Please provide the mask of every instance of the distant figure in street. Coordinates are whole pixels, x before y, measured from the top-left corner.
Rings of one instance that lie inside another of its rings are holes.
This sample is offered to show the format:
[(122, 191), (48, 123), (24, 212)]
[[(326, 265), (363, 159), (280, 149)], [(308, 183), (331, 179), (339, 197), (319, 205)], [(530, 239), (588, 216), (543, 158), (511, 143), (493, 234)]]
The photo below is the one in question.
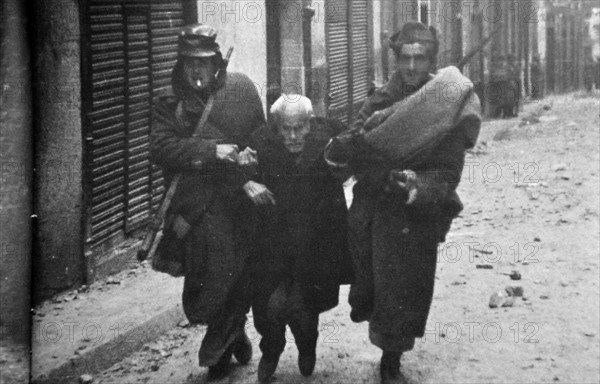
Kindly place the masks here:
[(494, 56), (492, 67), (490, 83), (487, 96), (490, 100), (490, 116), (496, 118), (506, 118), (518, 116), (519, 103), (520, 97), (520, 83), (518, 75), (518, 69), (515, 62), (515, 57), (511, 54)]
[[(422, 106), (436, 87), (417, 94), (430, 81), (438, 81), (435, 72), (438, 43), (436, 30), (418, 22), (407, 22), (401, 30), (392, 36), (390, 43), (396, 58), (396, 70), (391, 80), (366, 99), (353, 128), (334, 139), (326, 151), (326, 157), (333, 166), (350, 168), (357, 180), (353, 190), (354, 197), (349, 212), (349, 237), (351, 254), (354, 264), (355, 279), (350, 291), (351, 319), (356, 322), (369, 321), (369, 336), (372, 343), (382, 349), (380, 372), (382, 384), (406, 382), (400, 371), (400, 360), (403, 353), (413, 349), (416, 338), (423, 337), (434, 289), (438, 244), (444, 241), (452, 221), (464, 207), (456, 192), (463, 168), (466, 150), (474, 146), (480, 127), (480, 108), (477, 97), (465, 96), (464, 103), (447, 102), (442, 112), (434, 110), (441, 101), (430, 103), (431, 115), (440, 119), (429, 123), (445, 133), (432, 136), (432, 142), (422, 143), (417, 154), (396, 161), (387, 151), (386, 143), (410, 129), (415, 131), (415, 143), (419, 142), (419, 135), (430, 130), (427, 116), (415, 116), (402, 107), (408, 102)], [(454, 73), (456, 80), (465, 83), (469, 81), (455, 69), (450, 68), (446, 73)], [(376, 132), (380, 141), (367, 141)]]
[(312, 375), (315, 365), (320, 314), (338, 305), (339, 285), (350, 282), (352, 265), (348, 254), (346, 222), (347, 211), (342, 181), (331, 172), (323, 158), (323, 150), (330, 138), (342, 132), (345, 127), (337, 121), (313, 116), (311, 101), (306, 97), (294, 94), (287, 94), (278, 98), (272, 106), (269, 126), (254, 133), (258, 159), (258, 180), (273, 194), (260, 204), (257, 269), (253, 277), (254, 286), (253, 311), (255, 327), (262, 336), (260, 347), (263, 354), (258, 367), (258, 378), (261, 383), (268, 382), (276, 370), (280, 356), (286, 344), (286, 324), (291, 328), (298, 351), (298, 367), (303, 376)]
[(545, 77), (544, 71), (539, 54), (535, 54), (532, 59), (531, 68), (531, 82), (532, 86), (531, 95), (532, 99), (540, 100), (539, 99), (544, 99)]
[(251, 134), (264, 125), (265, 121), (261, 100), (252, 81), (243, 74), (226, 72), (226, 63), (216, 42), (216, 31), (207, 25), (195, 24), (184, 27), (180, 33), (178, 43), (178, 59), (172, 74), (172, 87), (156, 100), (152, 127), (150, 154), (151, 160), (162, 168), (167, 185), (176, 174), (182, 175), (165, 220), (164, 236), (159, 245), (156, 257), (161, 257), (165, 265), (172, 266), (168, 274), (184, 274), (183, 309), (190, 323), (208, 325), (199, 353), (199, 365), (209, 367), (209, 379), (221, 378), (228, 374), (232, 355), (242, 364), (248, 363), (252, 356), (252, 347), (245, 333), (246, 314), (250, 308), (249, 269), (255, 224), (254, 204), (268, 192), (249, 179), (252, 175), (239, 162), (239, 157), (251, 141)]
[(592, 47), (588, 45), (584, 49), (584, 84), (587, 91), (590, 92), (592, 91), (595, 85), (596, 89), (600, 89), (600, 84), (599, 80), (600, 76), (600, 59), (596, 63), (592, 54)]

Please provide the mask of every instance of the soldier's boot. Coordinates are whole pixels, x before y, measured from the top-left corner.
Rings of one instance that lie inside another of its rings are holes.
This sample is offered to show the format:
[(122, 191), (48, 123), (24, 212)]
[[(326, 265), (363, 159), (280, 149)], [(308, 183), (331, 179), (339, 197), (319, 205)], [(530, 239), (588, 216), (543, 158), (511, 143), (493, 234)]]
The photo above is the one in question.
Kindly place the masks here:
[(316, 364), (316, 353), (314, 350), (313, 353), (299, 353), (298, 358), (298, 364), (299, 370), (302, 375), (306, 377), (312, 375)]
[(240, 364), (245, 365), (249, 363), (252, 358), (253, 352), (252, 345), (250, 341), (244, 331), (242, 331), (242, 334), (234, 344), (233, 349), (233, 354), (236, 359)]
[(263, 384), (268, 383), (271, 379), (277, 368), (280, 356), (279, 354), (271, 355), (263, 354), (259, 362), (257, 374), (259, 383)]
[(216, 365), (210, 366), (208, 370), (208, 380), (211, 381), (219, 380), (225, 377), (229, 374), (232, 355), (232, 349), (230, 346), (223, 354), (219, 360)]
[(380, 366), (381, 384), (405, 384), (408, 383), (400, 371), (400, 359), (402, 354), (397, 352), (388, 352), (384, 351), (380, 362)]

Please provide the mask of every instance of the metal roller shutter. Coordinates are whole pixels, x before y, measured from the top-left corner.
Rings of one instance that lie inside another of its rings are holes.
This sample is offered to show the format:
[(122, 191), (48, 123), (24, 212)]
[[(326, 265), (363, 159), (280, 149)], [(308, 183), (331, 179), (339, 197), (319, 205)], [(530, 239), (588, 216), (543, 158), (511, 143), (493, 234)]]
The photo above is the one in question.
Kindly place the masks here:
[(352, 108), (351, 112), (353, 120), (357, 115), (359, 110), (367, 96), (370, 85), (369, 52), (369, 23), (368, 0), (351, 0), (351, 41), (352, 85)]
[(149, 163), (148, 156), (152, 99), (158, 90), (168, 85), (170, 81), (170, 73), (176, 58), (177, 29), (184, 24), (182, 3), (173, 1), (109, 0), (89, 0), (87, 4), (87, 47), (84, 83), (84, 113), (86, 136), (86, 178), (89, 207), (87, 241), (89, 245), (95, 245), (122, 233), (126, 233), (143, 225), (149, 217), (152, 208), (158, 206), (164, 186), (159, 169)]
[(368, 0), (328, 0), (326, 8), (328, 58), (329, 68), (329, 117), (351, 124), (368, 92), (372, 75), (372, 69), (369, 65), (370, 50), (369, 5)]
[(328, 61), (329, 71), (329, 117), (343, 122), (348, 124), (348, 101), (350, 97), (349, 84), (350, 67), (349, 62), (350, 54), (348, 32), (349, 28), (348, 9), (348, 4), (347, 0), (329, 0), (326, 8)]

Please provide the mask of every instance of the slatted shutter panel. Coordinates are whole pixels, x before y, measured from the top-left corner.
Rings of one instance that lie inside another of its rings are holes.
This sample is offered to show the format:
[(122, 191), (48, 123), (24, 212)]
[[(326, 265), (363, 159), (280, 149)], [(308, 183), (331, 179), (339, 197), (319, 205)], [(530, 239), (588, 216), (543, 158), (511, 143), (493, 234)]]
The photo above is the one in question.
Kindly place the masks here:
[(328, 114), (330, 118), (337, 119), (345, 123), (349, 123), (348, 118), (348, 101), (350, 98), (349, 77), (350, 71), (349, 58), (350, 52), (348, 31), (349, 29), (348, 6), (348, 0), (328, 0), (326, 10), (328, 56), (329, 76), (329, 106)]
[[(181, 2), (173, 1), (164, 1), (162, 2), (152, 1), (151, 6), (151, 28), (152, 86), (154, 94), (156, 94), (165, 88), (169, 87), (171, 83), (171, 72), (176, 62), (177, 56), (177, 32), (184, 24), (184, 10)], [(164, 183), (160, 169), (156, 165), (151, 165), (152, 175), (152, 195), (151, 199), (152, 211), (156, 212), (160, 203), (164, 190)]]
[(160, 170), (148, 161), (152, 100), (157, 91), (170, 83), (170, 71), (175, 63), (177, 30), (184, 24), (182, 2), (137, 0), (89, 0), (87, 4), (88, 28), (87, 74), (88, 101), (83, 105), (86, 124), (86, 155), (88, 171), (88, 200), (91, 204), (88, 232), (88, 244), (96, 245), (119, 234), (134, 230), (147, 222), (153, 208), (157, 207), (164, 188)]
[(370, 43), (369, 0), (327, 0), (326, 13), (329, 74), (329, 117), (339, 120), (347, 124), (351, 124), (358, 112), (368, 93), (372, 71), (369, 65)]
[(370, 85), (369, 52), (369, 23), (368, 0), (351, 0), (351, 42), (352, 84), (352, 98), (351, 107), (352, 119), (356, 118), (361, 107), (364, 101), (367, 96)]
[(126, 57), (127, 61), (126, 66), (127, 70), (126, 97), (127, 117), (126, 126), (127, 138), (126, 167), (127, 191), (125, 231), (135, 229), (147, 219), (149, 214), (151, 189), (150, 174), (150, 165), (148, 159), (151, 104), (152, 103), (151, 78), (151, 70), (149, 20), (149, 8), (146, 4), (137, 6), (126, 6), (126, 38), (127, 44)]

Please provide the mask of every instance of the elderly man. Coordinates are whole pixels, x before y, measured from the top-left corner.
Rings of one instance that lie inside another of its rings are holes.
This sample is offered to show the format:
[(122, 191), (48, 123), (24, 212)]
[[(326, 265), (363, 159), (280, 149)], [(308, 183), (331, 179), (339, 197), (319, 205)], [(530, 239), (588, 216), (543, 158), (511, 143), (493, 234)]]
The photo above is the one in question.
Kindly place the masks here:
[(346, 205), (342, 182), (333, 176), (322, 157), (323, 150), (330, 138), (340, 133), (345, 128), (338, 122), (313, 116), (311, 101), (303, 96), (290, 94), (282, 96), (272, 105), (270, 126), (255, 133), (260, 182), (272, 192), (271, 196), (260, 203), (261, 233), (257, 236), (260, 256), (254, 280), (253, 314), (256, 328), (262, 336), (260, 347), (263, 354), (258, 367), (259, 382), (268, 382), (275, 371), (286, 343), (286, 325), (290, 325), (298, 350), (298, 364), (301, 375), (311, 375), (315, 367), (319, 314), (336, 306), (338, 302), (339, 284), (348, 282), (352, 274), (346, 239)]
[[(261, 200), (268, 191), (250, 180), (251, 173), (238, 163), (239, 152), (250, 143), (252, 133), (266, 123), (260, 98), (251, 80), (243, 74), (226, 72), (226, 63), (221, 54), (214, 28), (200, 24), (183, 27), (180, 33), (178, 59), (172, 74), (172, 87), (156, 101), (152, 127), (150, 155), (153, 162), (162, 167), (166, 181), (170, 182), (177, 173), (180, 179), (165, 222), (164, 236), (156, 253), (169, 265), (178, 265), (185, 277), (183, 295), (183, 309), (190, 322), (209, 325), (199, 352), (199, 366), (209, 366), (209, 378), (218, 378), (227, 375), (232, 355), (244, 365), (252, 358), (252, 347), (244, 332), (246, 315), (250, 307), (248, 268), (254, 227), (253, 217), (254, 202)], [(179, 273), (170, 269), (171, 274)]]
[[(390, 39), (396, 58), (396, 70), (391, 80), (372, 94), (365, 102), (353, 129), (339, 136), (327, 150), (329, 160), (340, 167), (345, 162), (358, 179), (353, 189), (354, 198), (349, 213), (349, 228), (350, 250), (354, 263), (355, 279), (350, 292), (351, 317), (354, 322), (369, 321), (369, 334), (371, 342), (383, 350), (380, 365), (381, 383), (395, 383), (405, 380), (399, 370), (401, 354), (412, 349), (416, 338), (423, 336), (434, 289), (437, 249), (438, 243), (444, 241), (452, 220), (463, 208), (455, 191), (460, 179), (464, 162), (465, 150), (473, 146), (478, 135), (480, 122), (478, 103), (475, 96), (466, 98), (465, 103), (454, 106), (451, 101), (435, 98), (431, 93), (437, 90), (424, 88), (429, 81), (434, 81), (430, 74), (435, 71), (438, 42), (435, 30), (417, 22), (409, 22)], [(421, 147), (416, 156), (401, 161), (392, 159), (369, 141), (369, 133), (389, 118), (395, 125), (386, 124), (391, 130), (383, 134), (402, 134), (412, 123), (418, 136), (430, 132), (429, 125), (445, 130), (443, 135), (431, 136), (436, 145)], [(428, 121), (425, 110), (418, 116), (411, 115), (412, 107), (401, 111), (408, 114), (399, 119), (395, 113), (406, 103), (425, 103), (430, 97), (430, 113), (441, 121)], [(471, 108), (471, 124), (456, 123), (451, 116), (460, 116), (465, 108)], [(440, 102), (455, 112), (440, 112), (432, 110), (440, 107)], [(452, 73), (462, 76), (456, 69), (451, 69)], [(448, 125), (439, 123), (448, 118)], [(416, 93), (423, 87), (423, 94)]]

